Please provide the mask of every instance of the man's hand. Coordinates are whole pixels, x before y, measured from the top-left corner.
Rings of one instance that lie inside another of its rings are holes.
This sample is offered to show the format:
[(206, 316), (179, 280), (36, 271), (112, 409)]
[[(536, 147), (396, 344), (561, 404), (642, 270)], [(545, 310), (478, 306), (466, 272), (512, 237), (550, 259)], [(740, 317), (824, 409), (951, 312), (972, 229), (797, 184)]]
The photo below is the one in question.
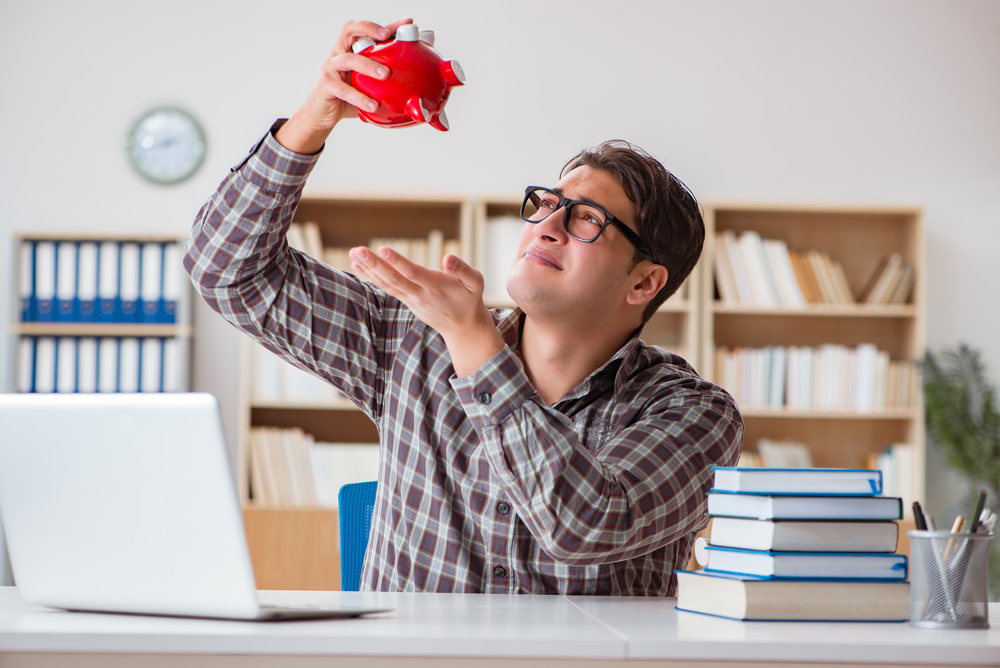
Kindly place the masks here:
[(277, 133), (276, 138), (283, 146), (298, 153), (313, 154), (320, 150), (334, 126), (343, 119), (357, 117), (357, 107), (373, 110), (377, 109), (377, 103), (347, 83), (348, 74), (353, 71), (378, 79), (386, 79), (390, 73), (388, 68), (364, 56), (353, 54), (352, 44), (361, 37), (369, 37), (377, 42), (386, 40), (394, 34), (399, 26), (412, 23), (412, 19), (407, 18), (392, 23), (384, 27), (368, 21), (351, 21), (345, 25), (323, 64), (306, 101)]
[(405, 304), (418, 318), (441, 334), (448, 347), (457, 376), (471, 375), (503, 348), (504, 344), (483, 301), (484, 280), (482, 274), (454, 255), (447, 255), (443, 260), (443, 272), (422, 267), (408, 260), (393, 250), (382, 247), (376, 254), (367, 248), (357, 247), (350, 250), (353, 270)]

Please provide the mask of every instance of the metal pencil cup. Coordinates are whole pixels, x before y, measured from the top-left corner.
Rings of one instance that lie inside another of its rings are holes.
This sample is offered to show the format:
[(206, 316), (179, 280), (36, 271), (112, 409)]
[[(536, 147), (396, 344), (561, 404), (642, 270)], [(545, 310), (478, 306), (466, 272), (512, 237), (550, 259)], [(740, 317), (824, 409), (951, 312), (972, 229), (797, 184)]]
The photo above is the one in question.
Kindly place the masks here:
[(952, 533), (944, 531), (907, 531), (910, 538), (910, 624), (917, 627), (930, 628), (988, 628), (988, 545), (994, 534)]

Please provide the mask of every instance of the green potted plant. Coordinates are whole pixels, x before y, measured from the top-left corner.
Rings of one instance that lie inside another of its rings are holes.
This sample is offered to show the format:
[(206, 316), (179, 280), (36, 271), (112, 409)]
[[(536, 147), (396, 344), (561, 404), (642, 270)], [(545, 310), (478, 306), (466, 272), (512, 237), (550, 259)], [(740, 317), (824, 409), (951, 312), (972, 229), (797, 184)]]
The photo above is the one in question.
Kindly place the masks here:
[[(978, 352), (960, 343), (956, 350), (944, 350), (938, 355), (927, 352), (922, 367), (928, 430), (947, 464), (970, 483), (970, 493), (963, 505), (967, 507), (962, 516), (972, 520), (974, 503), (981, 489), (987, 489), (987, 506), (996, 512), (1000, 507), (1000, 412), (996, 388), (987, 382), (985, 367)], [(995, 539), (991, 542), (989, 561), (989, 585), (992, 601), (1000, 595), (1000, 542)]]

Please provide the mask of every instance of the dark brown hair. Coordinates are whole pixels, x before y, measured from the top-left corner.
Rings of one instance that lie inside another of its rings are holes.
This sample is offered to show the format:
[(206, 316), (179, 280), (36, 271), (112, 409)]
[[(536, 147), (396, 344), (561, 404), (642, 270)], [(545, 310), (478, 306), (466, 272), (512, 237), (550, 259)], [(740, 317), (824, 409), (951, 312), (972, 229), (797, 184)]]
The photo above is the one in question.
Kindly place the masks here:
[[(560, 178), (577, 167), (585, 165), (608, 173), (615, 177), (635, 206), (635, 223), (638, 234), (653, 250), (669, 274), (666, 284), (646, 307), (643, 316), (644, 324), (666, 299), (673, 295), (690, 273), (700, 257), (705, 237), (705, 228), (698, 202), (690, 190), (655, 158), (640, 148), (622, 140), (610, 140), (583, 151), (568, 161), (562, 169)], [(629, 271), (645, 258), (636, 251)]]

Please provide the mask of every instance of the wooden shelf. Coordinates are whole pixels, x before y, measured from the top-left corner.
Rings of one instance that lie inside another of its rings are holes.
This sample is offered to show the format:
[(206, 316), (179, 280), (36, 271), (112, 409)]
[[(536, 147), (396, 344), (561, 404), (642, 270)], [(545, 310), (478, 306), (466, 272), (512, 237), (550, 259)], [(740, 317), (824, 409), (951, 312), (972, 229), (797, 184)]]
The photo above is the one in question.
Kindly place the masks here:
[(188, 325), (127, 323), (66, 323), (32, 322), (30, 323), (16, 323), (11, 328), (11, 333), (24, 336), (85, 337), (190, 337), (193, 329)]
[(741, 408), (740, 413), (745, 418), (774, 418), (792, 420), (897, 420), (914, 420), (917, 416), (917, 409), (912, 408), (865, 412), (849, 411), (815, 411), (756, 408)]
[(725, 305), (715, 300), (712, 307), (714, 314), (719, 315), (738, 315), (788, 317), (832, 317), (855, 318), (915, 318), (918, 314), (917, 307), (912, 305), (892, 306), (838, 305), (809, 305), (802, 309), (782, 308), (765, 308), (746, 306)]
[(253, 401), (250, 405), (250, 409), (265, 409), (295, 411), (359, 411), (358, 407), (346, 398), (341, 398), (332, 402), (320, 403), (304, 403), (282, 402), (278, 401), (272, 402)]

